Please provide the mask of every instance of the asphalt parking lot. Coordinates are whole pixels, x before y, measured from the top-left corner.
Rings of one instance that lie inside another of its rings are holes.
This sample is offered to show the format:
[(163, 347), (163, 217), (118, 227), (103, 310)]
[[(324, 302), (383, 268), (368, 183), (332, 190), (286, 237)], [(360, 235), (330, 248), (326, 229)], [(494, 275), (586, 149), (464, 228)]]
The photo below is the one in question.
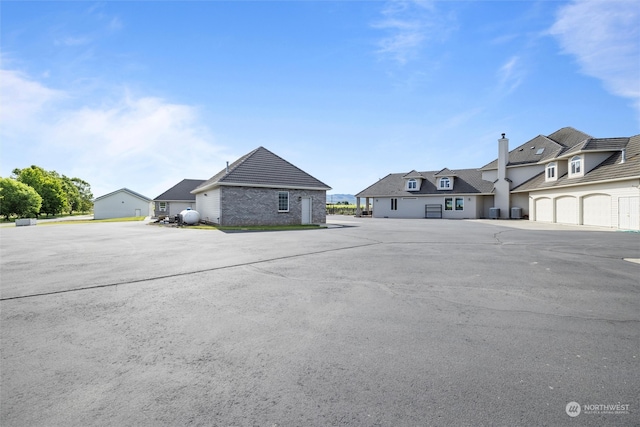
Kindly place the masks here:
[[(227, 233), (221, 231), (166, 228), (138, 222), (4, 227), (0, 229), (1, 309), (0, 422), (1, 426), (167, 426), (190, 425), (235, 426), (444, 426), (449, 425), (562, 426), (640, 425), (640, 263), (640, 234), (504, 221), (400, 220), (330, 216), (327, 230)], [(567, 404), (578, 402), (582, 413), (568, 415)]]

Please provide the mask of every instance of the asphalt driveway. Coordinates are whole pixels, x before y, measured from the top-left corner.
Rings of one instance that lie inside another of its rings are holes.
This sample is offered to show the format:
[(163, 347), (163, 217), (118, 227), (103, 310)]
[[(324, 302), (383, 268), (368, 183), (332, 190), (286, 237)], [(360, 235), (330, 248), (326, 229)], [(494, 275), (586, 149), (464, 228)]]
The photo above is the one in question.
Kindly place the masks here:
[[(319, 230), (240, 233), (158, 227), (134, 222), (0, 228), (1, 305), (0, 424), (4, 426), (173, 425), (267, 426), (388, 425), (638, 425), (640, 421), (640, 263), (640, 234), (532, 224), (527, 222), (365, 219), (329, 217), (330, 228)], [(580, 405), (581, 413), (572, 418), (566, 411), (572, 401)]]

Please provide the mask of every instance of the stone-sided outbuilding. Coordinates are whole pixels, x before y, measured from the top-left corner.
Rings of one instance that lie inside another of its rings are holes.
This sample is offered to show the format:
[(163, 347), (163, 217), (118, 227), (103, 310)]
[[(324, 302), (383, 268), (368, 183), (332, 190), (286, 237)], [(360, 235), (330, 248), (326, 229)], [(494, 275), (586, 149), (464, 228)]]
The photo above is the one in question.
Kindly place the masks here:
[(302, 170), (263, 147), (259, 147), (243, 156), (234, 162), (192, 191), (196, 199), (196, 209), (203, 221), (224, 226), (318, 224), (326, 223), (326, 192), (330, 187)]

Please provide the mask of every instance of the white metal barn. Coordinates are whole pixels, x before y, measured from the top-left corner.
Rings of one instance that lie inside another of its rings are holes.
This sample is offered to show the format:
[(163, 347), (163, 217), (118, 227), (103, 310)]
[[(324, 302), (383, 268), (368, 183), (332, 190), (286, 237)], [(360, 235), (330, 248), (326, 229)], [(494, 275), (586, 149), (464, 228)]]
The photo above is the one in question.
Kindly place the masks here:
[(153, 204), (151, 199), (126, 188), (123, 188), (99, 197), (94, 200), (94, 219), (102, 219), (150, 216), (153, 211)]

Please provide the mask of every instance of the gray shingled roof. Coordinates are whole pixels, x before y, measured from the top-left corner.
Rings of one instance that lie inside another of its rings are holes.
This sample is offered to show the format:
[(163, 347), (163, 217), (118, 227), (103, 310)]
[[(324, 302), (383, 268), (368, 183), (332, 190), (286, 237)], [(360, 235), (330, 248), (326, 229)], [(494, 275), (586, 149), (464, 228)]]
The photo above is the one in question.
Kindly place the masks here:
[(565, 158), (584, 151), (615, 151), (620, 150), (628, 144), (629, 138), (590, 138), (585, 140), (563, 152), (558, 158)]
[[(557, 181), (545, 182), (545, 176), (544, 172), (539, 174), (512, 190), (514, 192), (524, 192), (596, 182), (628, 178), (640, 178), (640, 134), (630, 138), (609, 138), (609, 142), (605, 141), (601, 141), (604, 145), (599, 146), (602, 147), (610, 143), (617, 148), (610, 148), (613, 150), (621, 150), (620, 143), (623, 140), (627, 140), (626, 149), (626, 159), (624, 163), (621, 163), (622, 155), (621, 151), (616, 151), (602, 163), (580, 177), (569, 179), (568, 174), (558, 177)], [(593, 147), (597, 147), (599, 143), (597, 140)]]
[(145, 196), (139, 193), (133, 191), (127, 188), (121, 188), (121, 189), (114, 191), (94, 199), (94, 202), (110, 196), (115, 194), (119, 192), (126, 192), (138, 198), (151, 202), (152, 200)]
[[(513, 166), (527, 164), (531, 164), (548, 161), (556, 157), (576, 145), (590, 138), (590, 136), (582, 132), (570, 127), (565, 127), (555, 132), (548, 136), (540, 135), (510, 151), (507, 166)], [(497, 169), (498, 163), (497, 159), (480, 168), (483, 170), (490, 170)]]
[(571, 147), (578, 143), (582, 142), (586, 139), (591, 138), (591, 136), (585, 133), (575, 129), (571, 127), (565, 127), (553, 133), (548, 136), (548, 138), (566, 147)]
[(398, 173), (390, 174), (380, 180), (357, 194), (356, 197), (381, 197), (390, 196), (409, 197), (419, 195), (474, 194), (488, 194), (492, 192), (493, 188), (493, 183), (482, 179), (482, 172), (478, 169), (464, 169), (455, 171), (454, 185), (452, 190), (437, 190), (437, 175), (439, 171), (418, 172), (423, 178), (421, 188), (417, 191), (406, 191), (405, 188), (406, 173)]
[(263, 147), (259, 147), (248, 153), (229, 165), (228, 173), (226, 167), (194, 190), (194, 194), (220, 185), (253, 186), (285, 188), (304, 188), (326, 190), (330, 190), (330, 187), (312, 176)]
[(195, 201), (195, 195), (190, 192), (200, 185), (205, 182), (205, 180), (193, 179), (184, 179), (163, 193), (158, 196), (153, 200), (158, 201)]

